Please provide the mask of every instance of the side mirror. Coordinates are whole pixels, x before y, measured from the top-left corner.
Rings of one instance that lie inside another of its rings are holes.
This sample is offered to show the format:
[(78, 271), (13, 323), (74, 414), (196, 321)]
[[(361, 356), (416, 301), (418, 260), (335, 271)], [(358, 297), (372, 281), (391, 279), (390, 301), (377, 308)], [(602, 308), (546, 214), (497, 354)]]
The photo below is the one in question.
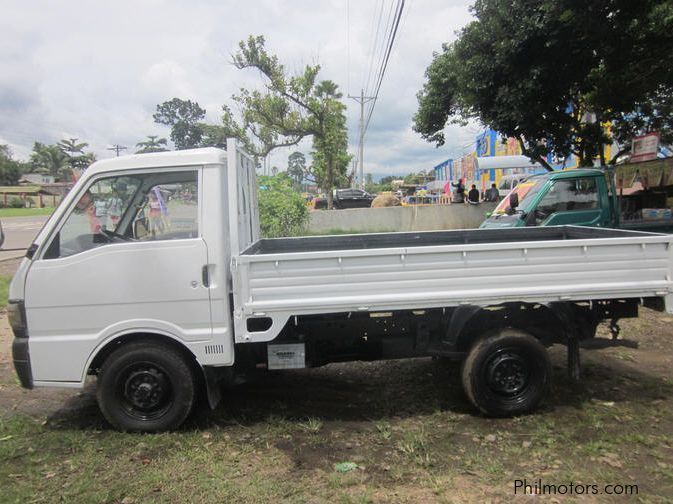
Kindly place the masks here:
[(133, 233), (135, 239), (141, 239), (149, 235), (149, 232), (145, 223), (143, 219), (137, 219), (133, 225)]
[(4, 243), (5, 237), (4, 231), (0, 222), (0, 249)]

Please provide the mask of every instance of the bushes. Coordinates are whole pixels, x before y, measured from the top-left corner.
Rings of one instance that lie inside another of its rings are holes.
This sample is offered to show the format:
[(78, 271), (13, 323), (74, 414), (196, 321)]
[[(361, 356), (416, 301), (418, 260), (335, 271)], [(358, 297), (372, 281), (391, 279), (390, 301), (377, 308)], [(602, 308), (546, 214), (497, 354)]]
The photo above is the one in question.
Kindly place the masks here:
[(23, 208), (26, 206), (25, 205), (24, 201), (20, 198), (16, 197), (12, 197), (9, 201), (8, 207), (11, 208)]
[(304, 198), (294, 191), (292, 185), (292, 179), (285, 173), (281, 173), (275, 176), (264, 176), (258, 177), (258, 197), (260, 218), (261, 236), (267, 238), (289, 236), (297, 236), (303, 234), (309, 217), (308, 210)]

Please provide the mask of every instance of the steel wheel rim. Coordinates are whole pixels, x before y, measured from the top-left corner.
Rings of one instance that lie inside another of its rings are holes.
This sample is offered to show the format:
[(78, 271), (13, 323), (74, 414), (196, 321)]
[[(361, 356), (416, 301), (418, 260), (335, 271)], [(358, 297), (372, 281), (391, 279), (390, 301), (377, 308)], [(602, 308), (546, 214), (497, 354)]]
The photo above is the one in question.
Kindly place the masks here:
[(118, 396), (123, 409), (128, 415), (141, 421), (156, 420), (166, 414), (174, 403), (173, 388), (168, 373), (160, 366), (151, 362), (138, 362), (128, 366), (118, 375), (117, 386)]
[(531, 374), (531, 370), (525, 358), (520, 353), (513, 349), (503, 349), (498, 352), (488, 360), (486, 367), (486, 382), (490, 390), (497, 395), (506, 398), (515, 398), (525, 392), (530, 384)]

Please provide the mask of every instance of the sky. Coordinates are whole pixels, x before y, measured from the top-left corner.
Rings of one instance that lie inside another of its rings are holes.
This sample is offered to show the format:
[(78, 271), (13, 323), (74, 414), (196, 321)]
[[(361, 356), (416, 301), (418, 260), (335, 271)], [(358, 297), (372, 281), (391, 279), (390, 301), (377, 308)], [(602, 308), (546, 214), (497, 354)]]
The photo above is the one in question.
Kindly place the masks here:
[[(261, 0), (237, 1), (209, 0), (117, 0), (113, 2), (77, 0), (4, 0), (0, 25), (0, 144), (9, 144), (16, 159), (27, 159), (34, 141), (53, 144), (65, 137), (87, 142), (100, 160), (116, 155), (107, 148), (117, 144), (129, 147), (126, 153), (134, 152), (136, 144), (151, 135), (169, 138), (170, 128), (152, 122), (157, 104), (175, 97), (196, 101), (207, 111), (206, 122), (219, 123), (223, 103), (236, 109), (231, 97), (241, 88), (259, 88), (263, 82), (257, 71), (236, 69), (230, 62), (239, 42), (251, 35), (265, 35), (267, 51), (276, 54), (289, 71), (300, 71), (307, 64), (321, 65), (320, 79), (331, 79), (341, 87), (347, 107), (350, 153), (358, 153), (360, 105), (346, 96), (360, 94), (373, 68), (378, 66), (393, 0)], [(457, 157), (473, 149), (478, 126), (447, 127), (446, 144), (438, 149), (410, 129), (417, 106), (416, 95), (425, 81), (424, 72), (443, 43), (455, 40), (457, 31), (470, 21), (469, 0), (406, 0), (403, 16), (365, 140), (364, 171), (378, 176), (427, 170), (449, 157)], [(285, 170), (288, 154), (297, 149), (308, 155), (312, 146), (307, 139), (296, 148), (277, 149), (271, 156), (270, 164)]]

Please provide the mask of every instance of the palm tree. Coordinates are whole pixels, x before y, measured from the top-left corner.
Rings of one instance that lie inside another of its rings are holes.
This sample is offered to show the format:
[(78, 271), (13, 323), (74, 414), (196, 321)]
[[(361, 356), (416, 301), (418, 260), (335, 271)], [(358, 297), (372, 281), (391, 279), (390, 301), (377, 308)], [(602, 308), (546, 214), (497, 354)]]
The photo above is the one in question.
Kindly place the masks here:
[(64, 139), (58, 142), (57, 146), (65, 153), (70, 157), (74, 157), (78, 155), (84, 155), (84, 149), (90, 145), (85, 142), (77, 143), (78, 138), (71, 138), (69, 139)]
[(167, 145), (167, 138), (160, 138), (154, 135), (147, 135), (148, 140), (137, 143), (136, 146), (138, 149), (135, 153), (142, 153), (163, 152), (169, 150), (164, 147)]
[(93, 153), (85, 153), (84, 149), (90, 145), (85, 142), (77, 142), (78, 138), (62, 139), (57, 145), (60, 150), (67, 156), (70, 166), (74, 168), (85, 169), (97, 159)]
[(49, 174), (57, 178), (61, 176), (63, 170), (69, 168), (69, 158), (59, 145), (46, 145), (39, 142), (34, 142), (33, 151), (30, 156), (30, 161), (34, 172)]

